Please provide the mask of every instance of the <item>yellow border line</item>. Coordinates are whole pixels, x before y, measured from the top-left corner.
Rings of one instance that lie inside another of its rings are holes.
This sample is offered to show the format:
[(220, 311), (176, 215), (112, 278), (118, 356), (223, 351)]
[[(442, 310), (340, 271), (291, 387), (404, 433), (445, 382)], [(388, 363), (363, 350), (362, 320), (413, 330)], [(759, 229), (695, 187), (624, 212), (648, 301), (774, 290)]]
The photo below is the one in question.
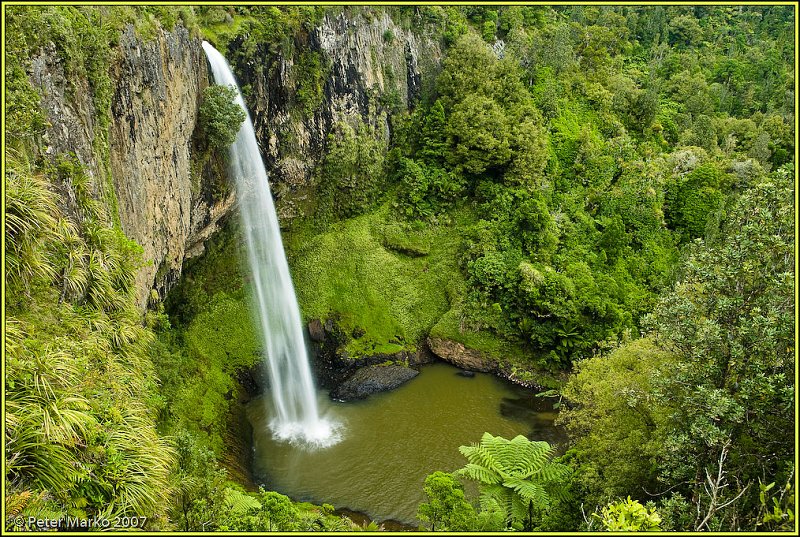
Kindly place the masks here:
[[(244, 2), (237, 1), (229, 2), (165, 2), (161, 1), (149, 2), (124, 1), (120, 2), (72, 2), (64, 1), (48, 2), (14, 1), (2, 2), (2, 12), (0, 16), (0, 28), (5, 36), (6, 16), (5, 6), (166, 6), (195, 6), (206, 5), (229, 6), (233, 5), (276, 6), (407, 6), (423, 5), (446, 6), (483, 5), (491, 6), (530, 5), (551, 6), (595, 5), (634, 6), (738, 6), (742, 5), (777, 6), (794, 5), (794, 44), (795, 48), (794, 65), (794, 126), (795, 130), (794, 193), (795, 223), (794, 237), (795, 275), (794, 283), (795, 315), (795, 470), (794, 478), (795, 494), (795, 514), (798, 514), (798, 430), (797, 386), (799, 377), (797, 363), (798, 289), (798, 269), (800, 265), (798, 261), (797, 210), (800, 201), (797, 185), (797, 165), (800, 152), (798, 145), (798, 128), (800, 121), (797, 116), (798, 104), (797, 84), (798, 80), (798, 46), (800, 42), (798, 35), (798, 3), (791, 1), (760, 2), (756, 1), (730, 2), (696, 1), (678, 1), (641, 2), (624, 1), (527, 2), (404, 2), (400, 1), (376, 2)], [(3, 249), (1, 256), (3, 261), (2, 271), (3, 279), (0, 295), (3, 299), (2, 310), (2, 332), (5, 337), (5, 232), (0, 239)], [(792, 535), (792, 532), (709, 532), (710, 535), (761, 535), (768, 533)], [(6, 157), (5, 128), (0, 133), (0, 143), (2, 147), (2, 172), (5, 179)], [(5, 120), (5, 70), (3, 74), (0, 116)], [(5, 230), (5, 181), (0, 193), (3, 205), (2, 223)], [(408, 532), (363, 532), (368, 535), (404, 535)], [(584, 532), (585, 535), (627, 535), (622, 532)], [(5, 486), (0, 494), (3, 501), (0, 508), (5, 525)], [(5, 338), (1, 349), (3, 377), (5, 381)], [(696, 534), (695, 532), (656, 532), (651, 534), (672, 535)], [(210, 532), (216, 535), (241, 535), (255, 532)], [(5, 424), (5, 382), (2, 392), (2, 417)], [(443, 535), (469, 535), (473, 532), (436, 532)], [(5, 40), (0, 45), (3, 67), (5, 67)], [(4, 440), (4, 456), (2, 462), (2, 479), (5, 484), (5, 444)], [(58, 532), (64, 535), (85, 535), (85, 532)], [(165, 535), (185, 535), (185, 532), (158, 532)], [(574, 535), (574, 532), (546, 532), (555, 535)], [(111, 531), (104, 534), (126, 535), (130, 532)], [(275, 532), (276, 535), (296, 535), (296, 532)], [(504, 535), (504, 532), (486, 532), (481, 535)], [(19, 532), (18, 535), (35, 535), (39, 532)], [(319, 532), (324, 533), (350, 533), (346, 532)]]

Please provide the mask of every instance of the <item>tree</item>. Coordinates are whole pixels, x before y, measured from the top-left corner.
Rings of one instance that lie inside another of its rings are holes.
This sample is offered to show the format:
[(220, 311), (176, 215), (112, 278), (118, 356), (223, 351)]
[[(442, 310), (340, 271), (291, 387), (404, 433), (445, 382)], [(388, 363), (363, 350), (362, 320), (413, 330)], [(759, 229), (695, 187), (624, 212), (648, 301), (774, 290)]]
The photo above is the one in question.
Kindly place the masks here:
[(682, 237), (685, 241), (704, 236), (707, 224), (709, 220), (722, 203), (723, 197), (720, 187), (720, 172), (713, 164), (705, 164), (698, 167), (684, 177), (677, 178), (667, 186), (665, 197), (666, 211), (666, 221), (672, 228), (681, 233)]
[(445, 110), (449, 111), (455, 104), (470, 95), (480, 95), (487, 96), (492, 94), (495, 85), (493, 81), (497, 63), (497, 59), (489, 46), (480, 38), (473, 34), (467, 34), (460, 37), (454, 45), (449, 49), (446, 57), (442, 63), (442, 71), (437, 80), (436, 88), (441, 97)]
[(436, 472), (426, 477), (424, 491), (429, 501), (419, 505), (417, 517), (426, 524), (431, 531), (467, 531), (475, 529), (475, 521), (476, 515), (475, 510), (465, 497), (463, 487), (452, 474), (441, 472)]
[(262, 487), (260, 490), (260, 502), (262, 506), (261, 515), (262, 519), (266, 519), (266, 524), (268, 531), (292, 531), (297, 529), (297, 522), (299, 515), (298, 510), (288, 497), (273, 491), (265, 491)]
[(510, 121), (511, 131), (511, 142), (513, 154), (512, 163), (504, 178), (507, 183), (516, 183), (531, 187), (537, 187), (541, 185), (548, 158), (548, 138), (544, 129), (540, 126), (543, 122), (539, 114), (532, 114), (527, 117), (521, 117)]
[[(657, 377), (653, 390), (657, 403), (673, 409), (661, 472), (671, 482), (690, 481), (696, 504), (707, 506), (713, 497), (719, 506), (736, 497), (747, 486), (751, 490), (739, 502), (740, 525), (746, 524), (746, 516), (757, 508), (757, 487), (751, 485), (758, 479), (781, 480), (782, 462), (793, 460), (794, 362), (794, 282), (792, 168), (784, 167), (731, 202), (721, 226), (704, 241), (693, 243), (672, 290), (664, 294), (646, 325), (652, 328), (656, 344), (677, 356), (670, 374)], [(731, 486), (715, 496), (713, 491), (722, 487), (720, 476), (729, 475)], [(706, 527), (716, 527), (711, 519)], [(710, 475), (714, 482), (706, 487)]]
[(587, 491), (587, 500), (593, 504), (602, 504), (624, 495), (644, 496), (646, 489), (653, 491), (658, 487), (655, 470), (657, 460), (663, 449), (664, 427), (669, 413), (657, 405), (653, 394), (652, 379), (669, 369), (675, 357), (655, 346), (648, 338), (625, 343), (607, 354), (596, 356), (578, 363), (575, 372), (563, 390), (563, 395), (572, 403), (571, 407), (563, 410), (559, 418), (575, 441), (573, 450), (578, 468), (575, 478)]
[(600, 514), (594, 513), (593, 515), (600, 520), (603, 526), (606, 531), (661, 531), (660, 525), (661, 518), (653, 506), (648, 510), (645, 506), (641, 505), (637, 500), (631, 500), (629, 495), (626, 500), (609, 503), (608, 505), (603, 508)]
[(448, 150), (446, 127), (446, 120), (444, 108), (440, 99), (437, 99), (422, 120), (421, 142), (422, 146), (416, 156), (428, 165), (442, 165), (445, 161)]
[(199, 124), (208, 142), (209, 147), (220, 150), (225, 149), (233, 143), (242, 123), (246, 118), (246, 113), (237, 102), (237, 92), (233, 86), (212, 85), (206, 88), (203, 93), (203, 100), (199, 112)]
[(551, 507), (551, 498), (566, 498), (565, 484), (570, 474), (569, 468), (563, 464), (550, 462), (555, 450), (545, 441), (531, 441), (520, 435), (511, 440), (493, 436), (488, 432), (483, 435), (480, 443), (469, 446), (462, 446), (458, 449), (468, 459), (468, 464), (455, 474), (478, 482), (481, 493), (481, 506), (487, 506), (495, 502), (505, 512), (507, 525), (531, 531), (535, 520)]
[(500, 167), (507, 164), (512, 154), (510, 142), (508, 121), (502, 108), (490, 98), (476, 94), (470, 94), (464, 100), (454, 107), (448, 123), (448, 133), (452, 152), (448, 156), (451, 165), (473, 175), (479, 175), (493, 167)]
[(685, 47), (693, 46), (702, 39), (703, 35), (702, 29), (694, 16), (690, 15), (681, 15), (672, 19), (669, 24), (669, 43), (680, 48)]

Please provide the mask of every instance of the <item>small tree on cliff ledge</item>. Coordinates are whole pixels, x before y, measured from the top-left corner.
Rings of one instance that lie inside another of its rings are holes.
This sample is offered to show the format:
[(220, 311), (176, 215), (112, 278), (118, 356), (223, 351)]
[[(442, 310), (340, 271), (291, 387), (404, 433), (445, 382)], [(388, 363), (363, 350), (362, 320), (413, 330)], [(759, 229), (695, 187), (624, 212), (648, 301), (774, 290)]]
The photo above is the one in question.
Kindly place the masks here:
[(203, 94), (203, 101), (199, 110), (199, 120), (202, 131), (205, 135), (209, 148), (218, 149), (225, 149), (232, 144), (242, 123), (246, 117), (245, 111), (236, 101), (236, 89), (232, 86), (213, 85), (206, 88)]

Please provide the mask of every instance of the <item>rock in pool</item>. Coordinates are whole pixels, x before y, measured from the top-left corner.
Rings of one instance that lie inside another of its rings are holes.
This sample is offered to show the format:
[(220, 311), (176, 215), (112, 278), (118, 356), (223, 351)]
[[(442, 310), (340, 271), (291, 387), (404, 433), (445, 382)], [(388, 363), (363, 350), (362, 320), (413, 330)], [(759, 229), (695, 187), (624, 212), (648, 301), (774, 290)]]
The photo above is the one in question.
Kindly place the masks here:
[(365, 398), (371, 394), (393, 389), (418, 375), (418, 370), (396, 365), (389, 365), (383, 366), (375, 365), (358, 369), (354, 375), (330, 392), (330, 397), (335, 400), (346, 401)]

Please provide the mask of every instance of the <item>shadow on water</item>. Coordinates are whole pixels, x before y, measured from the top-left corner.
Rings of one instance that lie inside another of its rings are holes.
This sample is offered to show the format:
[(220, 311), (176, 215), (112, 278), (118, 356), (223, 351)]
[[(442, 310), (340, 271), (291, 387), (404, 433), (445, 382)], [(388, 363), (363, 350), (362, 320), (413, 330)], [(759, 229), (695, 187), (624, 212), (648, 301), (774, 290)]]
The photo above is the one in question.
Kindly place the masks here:
[(527, 393), (518, 397), (504, 397), (500, 403), (500, 414), (509, 419), (515, 420), (529, 424), (532, 429), (525, 435), (529, 440), (538, 441), (546, 441), (550, 444), (557, 447), (557, 453), (561, 454), (567, 441), (567, 436), (564, 430), (554, 426), (554, 421), (558, 415), (558, 410), (553, 408), (556, 402), (553, 398), (541, 397), (531, 393)]

